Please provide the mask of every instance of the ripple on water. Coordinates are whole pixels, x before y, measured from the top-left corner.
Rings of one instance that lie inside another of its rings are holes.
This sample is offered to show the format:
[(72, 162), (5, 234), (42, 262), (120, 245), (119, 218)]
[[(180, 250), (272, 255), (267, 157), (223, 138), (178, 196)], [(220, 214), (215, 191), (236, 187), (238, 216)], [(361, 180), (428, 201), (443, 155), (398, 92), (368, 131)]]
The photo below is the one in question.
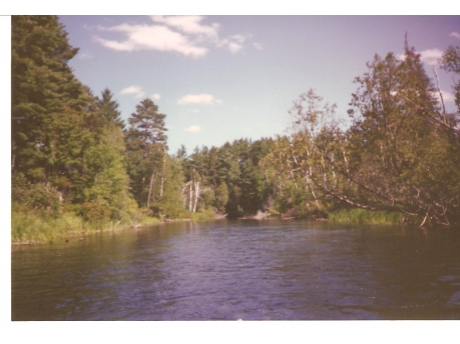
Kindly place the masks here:
[(443, 232), (419, 232), (396, 227), (355, 227), (345, 228), (329, 224), (304, 221), (222, 221), (207, 224), (188, 223), (149, 228), (137, 231), (125, 231), (115, 235), (99, 235), (96, 240), (86, 239), (84, 246), (40, 247), (12, 252), (12, 320), (295, 320), (378, 319), (460, 319), (460, 237)]

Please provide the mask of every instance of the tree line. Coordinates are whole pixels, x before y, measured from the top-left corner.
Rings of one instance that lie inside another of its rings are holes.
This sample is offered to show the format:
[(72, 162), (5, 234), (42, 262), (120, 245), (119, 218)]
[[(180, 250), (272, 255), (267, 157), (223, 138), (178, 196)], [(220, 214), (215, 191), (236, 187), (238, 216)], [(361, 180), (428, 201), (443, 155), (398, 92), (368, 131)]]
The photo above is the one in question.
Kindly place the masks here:
[[(125, 124), (112, 91), (105, 89), (97, 96), (75, 77), (68, 63), (79, 51), (70, 45), (65, 29), (55, 16), (12, 16), (12, 85), (11, 142), (12, 200), (13, 212), (31, 212), (44, 217), (58, 217), (70, 212), (88, 222), (103, 225), (113, 220), (127, 223), (141, 220), (144, 215), (165, 218), (185, 218), (198, 214), (236, 218), (261, 213), (279, 216), (326, 216), (337, 209), (358, 208), (374, 211), (388, 211), (402, 213), (406, 224), (454, 226), (460, 223), (460, 81), (453, 84), (457, 112), (446, 111), (438, 83), (427, 76), (419, 55), (406, 42), (404, 59), (398, 59), (392, 52), (383, 57), (376, 55), (364, 75), (356, 78), (357, 90), (352, 96), (348, 113), (353, 123), (344, 127), (335, 112), (335, 105), (327, 104), (312, 88), (294, 101), (290, 114), (292, 123), (286, 135), (256, 140), (241, 139), (216, 147), (197, 147), (189, 154), (183, 145), (175, 154), (168, 153), (166, 117), (151, 99), (142, 99)], [(460, 48), (448, 47), (440, 62), (443, 68), (457, 78), (460, 73)]]

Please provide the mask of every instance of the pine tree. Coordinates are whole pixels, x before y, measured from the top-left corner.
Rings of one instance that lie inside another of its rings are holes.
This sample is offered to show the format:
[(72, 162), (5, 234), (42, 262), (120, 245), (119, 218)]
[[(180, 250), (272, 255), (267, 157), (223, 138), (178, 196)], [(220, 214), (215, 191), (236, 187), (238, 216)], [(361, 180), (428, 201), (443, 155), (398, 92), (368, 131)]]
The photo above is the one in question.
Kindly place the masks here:
[(146, 98), (140, 104), (136, 106), (136, 112), (132, 114), (128, 121), (130, 126), (126, 134), (128, 166), (128, 171), (131, 182), (131, 190), (134, 197), (140, 206), (144, 206), (149, 210), (152, 203), (157, 202), (162, 196), (164, 190), (166, 157), (167, 147), (167, 137), (165, 133), (167, 129), (164, 122), (166, 115), (158, 113), (158, 108), (150, 99)]
[(85, 90), (78, 80), (74, 76), (71, 69), (67, 63), (79, 50), (69, 45), (66, 32), (55, 16), (12, 16), (12, 170), (21, 172), (32, 181), (49, 183), (50, 179), (66, 172), (66, 166), (73, 163), (75, 147), (71, 148), (71, 152), (62, 152), (63, 148), (58, 146), (64, 136), (68, 137), (77, 136), (73, 129), (80, 123), (79, 115), (85, 105)]

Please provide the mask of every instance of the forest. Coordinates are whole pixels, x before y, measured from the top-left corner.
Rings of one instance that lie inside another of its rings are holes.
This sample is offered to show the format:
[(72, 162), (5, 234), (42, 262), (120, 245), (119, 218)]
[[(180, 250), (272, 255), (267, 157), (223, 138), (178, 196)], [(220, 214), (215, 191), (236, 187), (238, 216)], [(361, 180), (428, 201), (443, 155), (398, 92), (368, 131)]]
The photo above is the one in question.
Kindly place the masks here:
[(169, 153), (166, 123), (167, 117), (150, 98), (142, 99), (125, 124), (113, 94), (108, 87), (97, 95), (75, 77), (68, 63), (79, 51), (68, 43), (66, 30), (56, 16), (12, 16), (11, 186), (13, 242), (48, 240), (65, 232), (97, 230), (179, 219), (251, 218), (300, 218), (332, 219), (339, 214), (354, 214), (372, 219), (382, 216), (406, 225), (460, 228), (460, 80), (460, 47), (450, 46), (443, 55), (439, 65), (452, 76), (456, 112), (446, 111), (435, 69), (433, 79), (428, 76), (418, 54), (405, 41), (405, 57), (401, 61), (391, 52), (384, 56), (375, 56), (367, 65), (367, 72), (355, 78), (356, 92), (351, 95), (348, 113), (352, 124), (344, 127), (335, 111), (335, 105), (328, 103), (312, 88), (295, 99), (289, 114), (292, 123), (285, 135), (257, 140), (239, 139), (217, 147), (197, 147), (190, 153), (182, 146), (177, 152)]

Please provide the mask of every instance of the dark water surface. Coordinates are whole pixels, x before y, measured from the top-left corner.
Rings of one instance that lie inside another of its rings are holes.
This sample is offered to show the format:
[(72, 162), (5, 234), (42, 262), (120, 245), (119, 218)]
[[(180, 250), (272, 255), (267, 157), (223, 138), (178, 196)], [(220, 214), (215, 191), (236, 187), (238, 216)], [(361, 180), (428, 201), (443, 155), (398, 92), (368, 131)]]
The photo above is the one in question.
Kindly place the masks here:
[(336, 225), (309, 221), (223, 221), (204, 223), (176, 223), (135, 230), (101, 234), (54, 244), (12, 249), (12, 320), (296, 320), (389, 319), (460, 319), (460, 231), (374, 226), (365, 227)]

